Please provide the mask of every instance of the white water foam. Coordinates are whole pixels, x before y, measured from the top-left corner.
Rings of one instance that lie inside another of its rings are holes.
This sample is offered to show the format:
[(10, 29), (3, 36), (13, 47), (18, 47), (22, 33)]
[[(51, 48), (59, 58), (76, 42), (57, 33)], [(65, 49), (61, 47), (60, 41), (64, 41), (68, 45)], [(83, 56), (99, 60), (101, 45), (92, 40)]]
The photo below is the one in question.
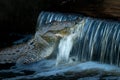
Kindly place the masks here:
[[(6, 80), (10, 80), (23, 79), (32, 79), (42, 77), (55, 76), (60, 75), (64, 75), (65, 72), (81, 72), (85, 70), (96, 69), (100, 69), (101, 71), (101, 69), (105, 71), (115, 71), (120, 73), (120, 68), (118, 68), (118, 67), (106, 64), (100, 64), (96, 62), (90, 62), (92, 61), (82, 63), (78, 62), (77, 63), (73, 62), (72, 64), (70, 63), (69, 63), (70, 57), (70, 53), (73, 46), (74, 42), (77, 37), (83, 37), (83, 34), (81, 33), (84, 33), (83, 26), (85, 24), (80, 23), (79, 24), (74, 27), (76, 28), (71, 28), (70, 33), (70, 34), (63, 37), (60, 41), (59, 47), (57, 48), (59, 48), (59, 52), (57, 58), (57, 60), (42, 60), (36, 63), (31, 64), (23, 66), (18, 66), (17, 68), (9, 70), (10, 73), (10, 71), (15, 72), (17, 72), (15, 71), (19, 72), (23, 70), (30, 70), (35, 71), (35, 73), (30, 75), (24, 76), (18, 76), (11, 78), (6, 78)], [(62, 65), (58, 65), (60, 64), (62, 63), (60, 62), (65, 63)], [(2, 72), (6, 72), (5, 71), (7, 72), (8, 71), (6, 70)], [(92, 41), (93, 40), (89, 41), (92, 42)], [(67, 62), (68, 64), (66, 64)], [(80, 33), (82, 34), (79, 34)], [(84, 51), (83, 52), (84, 54)], [(58, 66), (55, 66), (56, 65)]]
[(77, 72), (81, 72), (85, 70), (96, 69), (101, 70), (101, 69), (105, 71), (111, 71), (120, 72), (120, 68), (118, 68), (118, 67), (106, 64), (100, 64), (96, 62), (91, 62), (91, 61), (83, 63), (79, 63), (71, 65), (65, 65), (55, 66), (56, 62), (55, 60), (44, 60), (40, 61), (36, 63), (32, 64), (19, 67), (15, 69), (11, 69), (12, 72), (17, 72), (17, 71), (19, 72), (23, 70), (31, 70), (35, 71), (35, 73), (31, 75), (19, 76), (11, 78), (7, 78), (3, 80), (11, 80), (26, 79), (33, 79), (41, 77), (47, 77), (51, 76), (64, 75), (65, 72), (74, 72), (72, 73)]
[(73, 43), (73, 38), (74, 34), (72, 34), (68, 36), (63, 38), (60, 42), (59, 47), (59, 53), (57, 59), (56, 65), (57, 65), (61, 62), (62, 63), (63, 62), (65, 62), (63, 63), (68, 62), (71, 49), (72, 49)]
[(57, 57), (56, 64), (57, 65), (61, 63), (65, 63), (63, 64), (68, 63), (69, 63), (70, 59), (69, 57), (70, 55), (71, 50), (73, 46), (74, 42), (77, 37), (82, 37), (82, 33), (81, 35), (79, 35), (81, 31), (82, 32), (83, 31), (84, 21), (85, 20), (81, 21), (76, 25), (70, 28), (70, 34), (63, 37), (60, 41), (58, 48), (59, 49)]

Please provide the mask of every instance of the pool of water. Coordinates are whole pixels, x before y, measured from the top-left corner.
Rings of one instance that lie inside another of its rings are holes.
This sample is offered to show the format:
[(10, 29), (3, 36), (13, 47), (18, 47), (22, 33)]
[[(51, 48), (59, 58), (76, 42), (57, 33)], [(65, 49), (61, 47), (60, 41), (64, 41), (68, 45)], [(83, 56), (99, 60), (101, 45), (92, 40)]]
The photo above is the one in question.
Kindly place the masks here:
[(95, 62), (90, 62), (92, 61), (82, 63), (78, 62), (74, 62), (67, 64), (61, 64), (56, 66), (56, 60), (44, 60), (46, 59), (42, 60), (38, 62), (32, 64), (26, 65), (17, 65), (13, 66), (9, 69), (4, 69), (0, 70), (0, 79), (7, 80), (49, 80), (47, 79), (54, 80), (74, 80), (72, 79), (79, 80), (97, 80), (101, 79), (108, 80), (110, 79), (115, 80), (119, 80), (120, 78), (120, 68), (118, 67), (106, 64), (102, 64)]

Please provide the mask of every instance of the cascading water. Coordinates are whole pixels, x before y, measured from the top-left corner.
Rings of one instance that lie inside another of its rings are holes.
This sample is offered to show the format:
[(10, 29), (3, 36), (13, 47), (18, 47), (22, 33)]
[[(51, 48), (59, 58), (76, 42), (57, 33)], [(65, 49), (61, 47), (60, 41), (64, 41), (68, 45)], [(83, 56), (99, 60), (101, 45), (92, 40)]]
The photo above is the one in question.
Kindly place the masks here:
[[(69, 45), (71, 44), (73, 48), (71, 50), (70, 47), (65, 45), (66, 44), (67, 44), (68, 37), (71, 38), (70, 34), (66, 37), (65, 37), (60, 41), (61, 43), (59, 45), (59, 55), (64, 53), (64, 57), (66, 52), (67, 55), (68, 55), (67, 52), (64, 51), (69, 48), (68, 53), (74, 55), (76, 55), (78, 57), (79, 61), (99, 61), (97, 62), (112, 64), (120, 66), (120, 34), (120, 26), (119, 22), (110, 21), (94, 19), (90, 18), (84, 18), (83, 16), (79, 15), (72, 15), (57, 13), (42, 12), (39, 17), (38, 20), (38, 25), (42, 25), (53, 21), (69, 21), (77, 19), (80, 16), (85, 21), (83, 26), (83, 30), (79, 31), (79, 33), (77, 32), (77, 35), (79, 35), (79, 37), (75, 42), (74, 40), (74, 46), (71, 41), (71, 43), (69, 43)], [(61, 45), (61, 48), (66, 47), (64, 49), (60, 49), (60, 45), (63, 44), (64, 44), (63, 47)], [(80, 36), (81, 34), (82, 36), (81, 38)], [(77, 31), (77, 27), (76, 30)], [(62, 52), (63, 50), (64, 52)]]
[[(46, 59), (41, 60), (35, 63), (20, 66), (20, 65), (13, 66), (13, 67), (7, 70), (0, 70), (0, 79), (9, 80), (29, 80), (33, 79), (38, 80), (65, 80), (80, 80), (78, 79), (87, 80), (111, 80), (109, 79), (119, 80), (120, 78), (120, 67), (116, 67), (120, 65), (120, 26), (119, 22), (110, 21), (94, 19), (86, 17), (80, 17), (80, 15), (70, 15), (58, 13), (42, 12), (39, 17), (38, 19), (38, 23), (37, 24), (38, 28), (42, 27), (42, 25), (44, 25), (53, 21), (72, 21), (77, 20), (78, 16), (82, 19), (81, 20), (77, 22), (75, 26), (71, 26), (68, 30), (68, 34), (63, 35), (59, 34), (62, 37), (59, 42), (57, 47), (57, 51), (53, 52), (58, 55), (57, 56), (53, 56)], [(100, 64), (97, 62), (104, 63), (108, 63), (106, 64)], [(114, 65), (112, 64), (117, 65), (117, 66), (113, 66)], [(107, 65), (110, 64), (112, 65)]]
[(119, 46), (120, 47), (119, 41), (120, 43), (120, 25), (119, 23), (109, 22), (97, 20), (92, 19), (88, 18), (85, 23), (84, 27), (86, 27), (86, 30), (84, 34), (84, 37), (80, 38), (80, 40), (78, 41), (82, 41), (83, 44), (79, 43), (81, 42), (77, 42), (78, 43), (80, 48), (82, 49), (80, 50), (78, 50), (79, 48), (76, 50), (72, 50), (76, 52), (79, 53), (79, 55), (82, 62), (83, 58), (85, 61), (91, 60), (92, 61), (100, 61), (101, 63), (105, 63), (114, 64), (120, 66), (120, 60), (119, 56), (120, 52)]
[[(81, 15), (76, 14), (65, 14), (59, 13), (47, 12), (43, 12), (45, 11), (41, 12), (38, 18), (37, 23), (37, 27), (42, 27), (42, 25), (46, 25), (44, 24), (49, 23), (53, 21), (71, 21), (77, 19), (75, 18), (79, 18), (77, 17)], [(82, 17), (83, 16), (81, 16), (81, 17)]]
[[(78, 58), (80, 62), (85, 61), (95, 61), (103, 63), (113, 64), (119, 66), (120, 66), (120, 34), (120, 25), (119, 23), (109, 22), (99, 20), (88, 18), (83, 18), (84, 21), (84, 25), (80, 26), (83, 28), (78, 29), (79, 26), (74, 27), (74, 33), (70, 33), (67, 37), (66, 35), (63, 39), (61, 39), (59, 46), (59, 53), (57, 59), (59, 63), (60, 58), (62, 60), (69, 60), (69, 58), (70, 54), (75, 55), (76, 55), (76, 58)], [(79, 37), (74, 40), (73, 39), (76, 35)], [(76, 25), (80, 25), (82, 24), (78, 24)]]
[(61, 40), (58, 48), (59, 48), (59, 53), (58, 53), (56, 65), (57, 65), (61, 62), (65, 62), (63, 63), (68, 62), (71, 49), (72, 49), (73, 43), (73, 38), (74, 34), (72, 34), (70, 35), (65, 37)]
[(72, 49), (75, 39), (76, 39), (81, 35), (79, 35), (81, 31), (82, 33), (82, 29), (84, 25), (84, 21), (82, 21), (80, 22), (76, 25), (71, 28), (70, 27), (69, 33), (70, 31), (69, 35), (65, 35), (60, 41), (58, 48), (58, 54), (56, 64), (57, 65), (61, 62), (65, 63), (66, 61), (66, 63), (69, 62), (70, 58), (69, 60), (70, 53)]

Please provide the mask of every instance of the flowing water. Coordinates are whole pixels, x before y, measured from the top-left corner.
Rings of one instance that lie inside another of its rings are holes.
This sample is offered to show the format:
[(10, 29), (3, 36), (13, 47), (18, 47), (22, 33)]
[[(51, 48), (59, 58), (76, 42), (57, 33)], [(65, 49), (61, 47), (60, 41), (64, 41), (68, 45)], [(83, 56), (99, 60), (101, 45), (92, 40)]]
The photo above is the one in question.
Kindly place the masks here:
[(82, 37), (79, 37), (79, 39), (75, 41), (75, 43), (74, 47), (71, 52), (71, 54), (77, 54), (78, 57), (79, 55), (79, 60), (82, 61), (97, 61), (103, 63), (107, 63), (112, 65), (113, 64), (119, 66), (120, 66), (120, 24), (116, 22), (116, 23), (114, 22), (97, 20), (95, 19), (86, 18), (85, 21), (84, 27), (79, 34), (80, 36), (82, 33)]
[[(114, 80), (120, 80), (120, 26), (119, 22), (110, 21), (94, 19), (86, 17), (80, 17), (83, 19), (77, 23), (74, 27), (71, 27), (68, 34), (62, 37), (58, 45), (58, 51), (56, 52), (57, 56), (53, 57), (55, 58), (44, 59), (38, 62), (26, 65), (18, 65), (14, 66), (7, 70), (0, 70), (0, 79), (9, 80), (31, 80), (29, 79), (36, 80), (49, 80), (47, 79), (56, 80), (82, 80), (98, 80), (102, 79), (107, 80), (111, 79)], [(50, 22), (55, 20), (59, 21), (74, 20), (80, 15), (75, 16), (73, 15), (66, 15), (50, 13), (48, 16), (48, 12), (42, 12), (38, 19), (38, 24), (39, 26)]]

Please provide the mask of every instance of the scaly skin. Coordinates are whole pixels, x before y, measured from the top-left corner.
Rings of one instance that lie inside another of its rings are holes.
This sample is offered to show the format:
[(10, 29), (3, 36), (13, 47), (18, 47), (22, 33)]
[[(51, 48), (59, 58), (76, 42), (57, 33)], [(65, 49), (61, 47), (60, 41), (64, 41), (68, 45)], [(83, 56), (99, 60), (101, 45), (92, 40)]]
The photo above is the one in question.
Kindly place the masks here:
[(68, 34), (69, 32), (69, 30), (68, 29), (76, 24), (76, 21), (67, 22), (63, 21), (65, 22), (54, 22), (47, 24), (40, 28), (39, 27), (32, 39), (25, 43), (13, 46), (9, 48), (4, 49), (0, 51), (0, 62), (1, 64), (10, 63), (25, 64), (27, 64), (35, 62), (41, 60), (41, 59), (49, 57), (53, 52), (56, 47), (57, 44), (60, 39), (60, 37), (64, 37), (63, 36)]

